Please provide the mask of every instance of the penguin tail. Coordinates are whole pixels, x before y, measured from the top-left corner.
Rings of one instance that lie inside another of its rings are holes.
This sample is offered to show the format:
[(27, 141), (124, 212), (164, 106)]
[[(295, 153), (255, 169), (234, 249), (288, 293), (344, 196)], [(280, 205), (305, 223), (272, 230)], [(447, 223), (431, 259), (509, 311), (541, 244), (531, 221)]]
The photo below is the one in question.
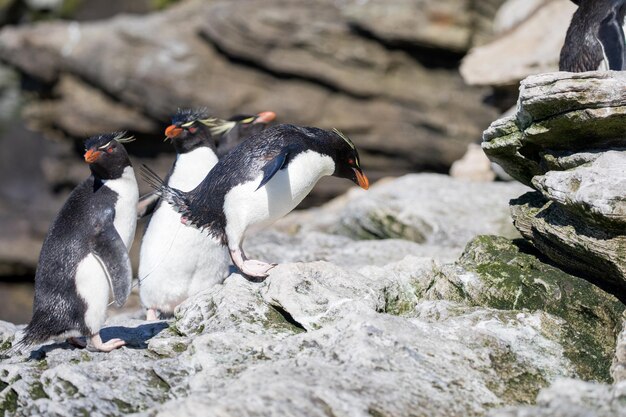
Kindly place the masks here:
[(167, 202), (178, 212), (184, 216), (189, 215), (187, 200), (184, 192), (169, 186), (150, 168), (146, 165), (142, 163), (141, 170), (141, 174), (144, 179), (155, 191), (161, 198)]
[[(13, 343), (11, 347), (2, 353), (2, 357), (11, 357), (16, 356), (22, 354), (24, 350), (40, 342), (39, 338), (34, 336), (34, 335), (29, 329), (28, 325), (22, 336), (18, 341)], [(18, 333), (16, 333), (15, 337), (17, 340)]]

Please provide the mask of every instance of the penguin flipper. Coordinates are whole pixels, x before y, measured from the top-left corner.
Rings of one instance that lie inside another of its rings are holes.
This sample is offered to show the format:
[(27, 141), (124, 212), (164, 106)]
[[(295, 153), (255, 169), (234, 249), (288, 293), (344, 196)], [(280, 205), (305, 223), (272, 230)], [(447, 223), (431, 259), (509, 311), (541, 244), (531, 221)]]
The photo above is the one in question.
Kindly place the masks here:
[(139, 201), (137, 205), (137, 218), (140, 219), (149, 215), (153, 213), (160, 199), (159, 195), (155, 191), (140, 197)]
[(96, 242), (93, 251), (94, 256), (99, 260), (106, 272), (112, 290), (115, 303), (117, 307), (121, 307), (125, 302), (130, 294), (132, 281), (132, 270), (130, 260), (126, 246), (111, 221), (96, 235)]
[(612, 10), (608, 15), (601, 23), (598, 32), (598, 39), (602, 46), (604, 56), (608, 64), (608, 69), (620, 71), (626, 68), (625, 65), (625, 50), (626, 48), (624, 36), (624, 31), (618, 19), (618, 14), (616, 10)]
[(269, 182), (272, 178), (279, 170), (284, 168), (288, 162), (291, 151), (290, 147), (285, 147), (287, 148), (282, 149), (280, 153), (270, 160), (262, 169), (264, 175), (262, 180), (259, 185), (255, 191), (257, 190)]

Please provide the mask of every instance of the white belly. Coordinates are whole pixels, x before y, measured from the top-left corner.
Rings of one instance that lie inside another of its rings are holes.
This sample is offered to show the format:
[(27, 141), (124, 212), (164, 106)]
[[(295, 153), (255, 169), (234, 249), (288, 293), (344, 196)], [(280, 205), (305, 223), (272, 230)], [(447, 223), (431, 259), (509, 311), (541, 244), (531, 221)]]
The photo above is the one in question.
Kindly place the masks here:
[[(140, 295), (143, 305), (148, 308), (156, 308), (165, 312), (172, 312), (176, 306), (190, 296), (223, 281), (229, 273), (230, 259), (227, 249), (206, 234), (193, 227), (184, 226), (180, 220), (180, 214), (174, 211), (169, 204), (162, 204), (154, 213), (142, 242), (139, 271), (140, 287)], [(192, 152), (178, 156), (175, 168), (167, 184), (183, 191), (190, 191), (200, 183), (217, 162), (215, 154), (209, 148), (199, 148)]]
[(306, 197), (321, 177), (334, 173), (335, 165), (331, 157), (311, 151), (307, 151), (297, 155), (289, 164), (287, 168), (277, 172), (269, 182), (257, 190), (256, 189), (262, 180), (263, 174), (253, 181), (235, 187), (225, 195), (224, 211), (226, 215), (226, 232), (229, 242), (229, 246), (234, 247), (240, 244), (246, 230), (249, 226), (257, 224), (268, 225), (289, 213)]
[(129, 166), (125, 168), (121, 177), (117, 179), (105, 181), (104, 186), (114, 191), (119, 195), (115, 207), (115, 211), (114, 226), (127, 248), (130, 250), (135, 234), (137, 219), (137, 205), (139, 196), (138, 187), (133, 168)]
[(107, 307), (109, 300), (109, 284), (106, 273), (101, 264), (94, 255), (90, 254), (77, 266), (76, 277), (76, 284), (77, 292), (87, 305), (85, 317), (85, 323), (91, 332), (90, 336), (97, 333), (101, 328), (105, 320)]

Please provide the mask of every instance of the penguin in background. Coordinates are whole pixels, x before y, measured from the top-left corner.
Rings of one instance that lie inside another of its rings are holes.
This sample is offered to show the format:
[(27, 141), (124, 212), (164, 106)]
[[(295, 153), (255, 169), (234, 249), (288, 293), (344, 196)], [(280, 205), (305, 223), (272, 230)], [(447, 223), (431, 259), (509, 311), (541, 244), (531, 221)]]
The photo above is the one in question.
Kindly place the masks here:
[(229, 118), (227, 122), (232, 124), (232, 127), (220, 137), (217, 147), (217, 154), (220, 159), (235, 148), (240, 142), (264, 129), (266, 125), (274, 120), (276, 116), (274, 112), (268, 111), (259, 113), (255, 116), (245, 115), (236, 115)]
[(180, 221), (202, 230), (228, 248), (232, 262), (242, 273), (252, 278), (265, 278), (275, 265), (257, 260), (248, 259), (243, 250), (242, 245), (247, 229), (254, 224), (269, 225), (293, 210), (312, 189), (319, 179), (326, 175), (349, 179), (365, 189), (369, 188), (369, 181), (363, 172), (355, 145), (349, 138), (335, 129), (331, 132), (316, 128), (290, 125), (279, 125), (267, 129), (249, 138), (220, 160), (197, 187), (187, 192), (167, 185), (152, 171), (144, 165), (144, 176), (162, 198), (183, 216)]
[[(255, 115), (235, 115), (226, 120), (209, 117), (206, 108), (198, 109), (179, 109), (172, 119), (172, 124), (168, 127), (170, 136), (166, 130), (166, 140), (171, 139), (178, 155), (188, 152), (196, 146), (194, 141), (173, 140), (174, 135), (182, 134), (181, 140), (190, 134), (194, 134), (196, 129), (201, 129), (200, 135), (214, 137), (214, 144), (218, 149), (213, 151), (219, 159), (248, 137), (264, 129), (276, 118), (276, 114), (268, 110)], [(137, 209), (137, 214), (140, 219), (153, 213), (159, 201), (158, 194), (150, 193), (141, 197)], [(195, 122), (195, 126), (187, 125)], [(171, 170), (168, 176), (172, 174)]]
[(35, 278), (35, 294), (32, 320), (25, 329), (23, 337), (14, 347), (15, 351), (53, 339), (69, 338), (68, 342), (82, 347), (86, 345), (77, 336), (89, 336), (89, 348), (99, 351), (108, 352), (124, 345), (124, 340), (113, 339), (104, 343), (98, 333), (104, 323), (111, 288), (116, 306), (121, 307), (127, 299), (131, 290), (132, 272), (128, 253), (134, 237), (136, 225), (136, 206), (138, 199), (138, 186), (130, 160), (123, 144), (131, 140), (123, 132), (90, 137), (85, 143), (86, 152), (84, 156), (92, 175), (73, 190), (52, 224), (42, 246)]
[[(140, 297), (143, 305), (147, 308), (146, 320), (157, 320), (159, 312), (168, 314), (173, 312), (175, 307), (191, 296), (214, 285), (222, 283), (230, 271), (230, 259), (228, 253), (219, 241), (202, 234), (198, 229), (182, 227), (180, 216), (169, 204), (159, 201), (149, 222), (142, 241), (139, 270)], [(166, 185), (184, 191), (191, 191), (202, 181), (218, 161), (215, 142), (234, 132), (230, 139), (240, 142), (253, 127), (260, 130), (276, 117), (273, 112), (264, 112), (254, 116), (239, 116), (226, 120), (208, 117), (206, 110), (202, 109), (195, 110), (186, 109), (177, 111), (172, 120), (172, 124), (165, 131), (166, 137), (171, 140), (176, 151), (176, 159), (165, 180)]]
[(615, 70), (619, 71), (626, 70), (626, 42), (623, 25), (626, 12), (626, 0), (572, 0), (572, 2), (579, 6), (572, 18), (560, 56), (559, 67), (560, 71), (579, 72), (602, 70)]

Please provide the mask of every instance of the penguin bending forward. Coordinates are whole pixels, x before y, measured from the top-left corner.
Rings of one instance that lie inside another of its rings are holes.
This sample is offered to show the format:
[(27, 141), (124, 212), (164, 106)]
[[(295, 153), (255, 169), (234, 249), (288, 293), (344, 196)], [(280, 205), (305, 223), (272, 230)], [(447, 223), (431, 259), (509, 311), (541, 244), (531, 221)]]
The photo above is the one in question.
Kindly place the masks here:
[(144, 177), (170, 205), (183, 216), (181, 221), (201, 229), (228, 246), (232, 261), (241, 272), (249, 277), (264, 278), (275, 265), (247, 258), (242, 248), (243, 239), (248, 227), (258, 224), (268, 225), (287, 214), (297, 206), (322, 176), (334, 176), (351, 180), (367, 190), (370, 182), (363, 173), (355, 145), (346, 136), (335, 130), (331, 132), (316, 128), (290, 125), (279, 125), (267, 129), (249, 138), (220, 160), (197, 187), (188, 192), (165, 185), (149, 168), (144, 167)]
[[(222, 282), (229, 275), (230, 261), (228, 252), (219, 241), (204, 234), (196, 228), (184, 227), (181, 223), (181, 215), (169, 205), (159, 201), (142, 240), (139, 269), (140, 296), (142, 303), (147, 309), (146, 320), (156, 320), (159, 311), (165, 313), (172, 313), (175, 307), (191, 296), (205, 289)], [(191, 191), (202, 181), (218, 161), (216, 153), (215, 138), (220, 138), (236, 129), (243, 134), (247, 129), (240, 128), (241, 124), (257, 126), (261, 128), (275, 117), (273, 112), (265, 112), (255, 116), (243, 116), (237, 121), (209, 118), (205, 110), (178, 110), (172, 120), (172, 124), (166, 130), (166, 137), (172, 141), (177, 154), (176, 159), (165, 180), (168, 186), (184, 191)], [(244, 138), (235, 137), (239, 141)]]
[(571, 0), (579, 6), (572, 18), (560, 56), (559, 67), (560, 71), (579, 72), (602, 70), (615, 70), (619, 71), (626, 70), (626, 41), (624, 31), (624, 20), (626, 13), (626, 0)]
[(90, 336), (90, 348), (107, 352), (122, 346), (126, 343), (118, 338), (103, 343), (99, 333), (105, 319), (111, 288), (116, 306), (121, 307), (127, 299), (131, 289), (132, 271), (128, 253), (134, 237), (136, 225), (136, 206), (138, 199), (138, 186), (128, 155), (122, 143), (132, 140), (124, 137), (124, 132), (91, 137), (85, 142), (86, 152), (84, 157), (90, 168), (92, 175), (73, 190), (52, 224), (42, 246), (35, 278), (35, 294), (32, 320), (26, 328), (23, 338), (14, 346), (16, 350), (53, 339), (68, 338), (71, 343), (86, 346), (74, 337)]

